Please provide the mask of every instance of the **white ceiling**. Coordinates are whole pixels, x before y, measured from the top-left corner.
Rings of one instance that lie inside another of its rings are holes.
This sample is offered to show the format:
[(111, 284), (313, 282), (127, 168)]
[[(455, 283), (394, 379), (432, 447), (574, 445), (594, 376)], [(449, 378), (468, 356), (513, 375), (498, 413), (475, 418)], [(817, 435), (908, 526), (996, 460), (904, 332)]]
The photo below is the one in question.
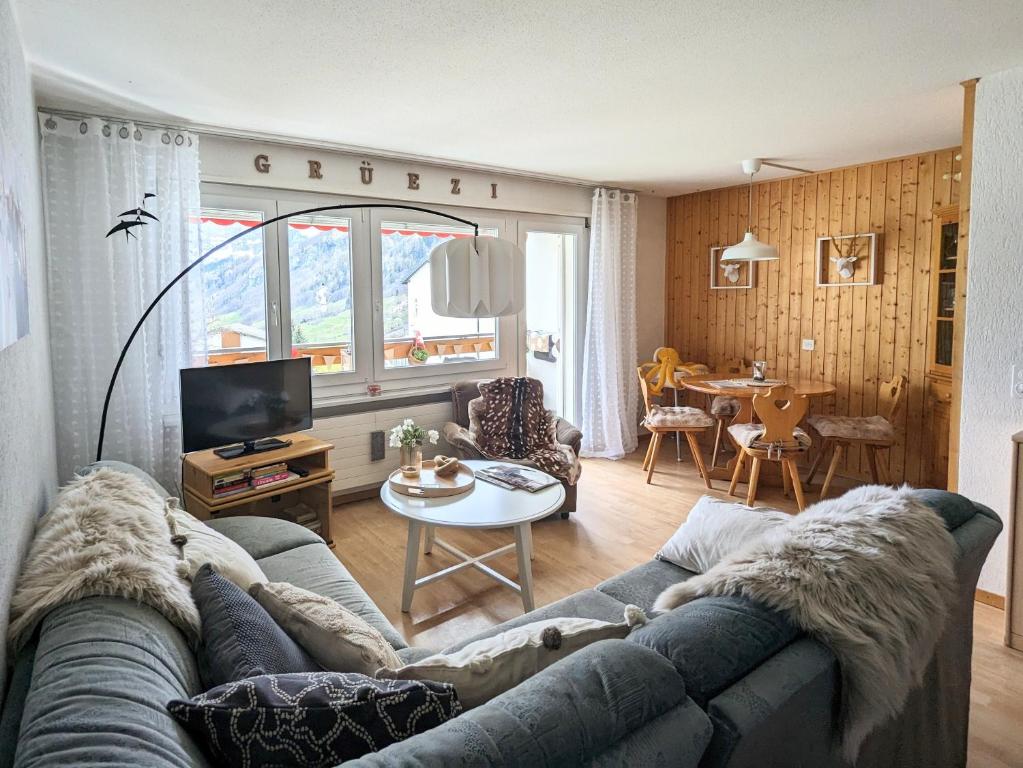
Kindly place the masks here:
[(809, 2), (526, 0), (453, 0), (421, 2), (325, 0), (14, 0), (42, 104), (246, 130), (616, 184), (664, 194), (742, 182), (738, 161), (758, 155), (816, 170), (955, 145), (960, 141), (961, 80), (1023, 65), (1023, 3), (1018, 0), (821, 0)]

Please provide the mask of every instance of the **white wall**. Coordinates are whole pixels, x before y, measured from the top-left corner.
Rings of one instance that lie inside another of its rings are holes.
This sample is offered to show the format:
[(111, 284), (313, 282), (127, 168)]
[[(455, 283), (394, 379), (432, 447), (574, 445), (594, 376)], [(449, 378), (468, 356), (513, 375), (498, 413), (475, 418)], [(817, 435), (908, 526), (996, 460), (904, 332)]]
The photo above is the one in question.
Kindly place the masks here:
[(640, 195), (638, 203), (637, 224), (637, 341), (640, 360), (651, 360), (654, 350), (664, 344), (665, 280), (667, 200), (663, 198)]
[[(1012, 470), (1011, 435), (1023, 429), (1023, 400), (1010, 398), (1011, 364), (1023, 365), (1023, 203), (1023, 67), (983, 77), (977, 86), (974, 133), (969, 254), (959, 476), (959, 492), (992, 508), (1008, 523)], [(983, 569), (978, 587), (1003, 596), (1006, 592), (1007, 538), (1004, 529)]]
[[(0, 638), (6, 637), (9, 603), (21, 562), (38, 516), (44, 512), (56, 486), (55, 437), (46, 304), (46, 278), (37, 132), (35, 110), (17, 27), (9, 0), (0, 0), (0, 139), (4, 143), (0, 150), (6, 163), (4, 183), (18, 191), (26, 231), (29, 272), (30, 334), (0, 352)], [(6, 674), (5, 643), (0, 642), (0, 692), (4, 691)]]

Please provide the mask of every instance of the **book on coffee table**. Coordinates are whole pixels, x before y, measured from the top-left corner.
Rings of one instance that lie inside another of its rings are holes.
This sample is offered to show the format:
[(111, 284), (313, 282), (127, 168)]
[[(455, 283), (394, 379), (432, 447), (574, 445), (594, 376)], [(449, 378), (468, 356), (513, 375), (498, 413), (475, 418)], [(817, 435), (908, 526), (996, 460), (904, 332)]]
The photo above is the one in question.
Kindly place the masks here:
[(492, 465), (476, 471), (476, 476), (495, 485), (511, 490), (520, 489), (535, 492), (551, 486), (557, 484), (558, 480), (547, 474), (527, 467), (500, 465)]

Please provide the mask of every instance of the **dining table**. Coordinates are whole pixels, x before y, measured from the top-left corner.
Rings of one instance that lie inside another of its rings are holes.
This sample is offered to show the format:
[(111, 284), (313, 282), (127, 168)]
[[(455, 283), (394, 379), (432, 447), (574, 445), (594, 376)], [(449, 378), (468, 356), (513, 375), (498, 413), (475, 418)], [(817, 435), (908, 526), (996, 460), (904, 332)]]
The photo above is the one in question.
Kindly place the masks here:
[[(825, 381), (806, 378), (785, 378), (773, 379), (769, 377), (764, 384), (754, 384), (748, 377), (731, 374), (700, 374), (698, 375), (677, 375), (674, 382), (676, 391), (684, 389), (710, 396), (726, 396), (735, 398), (739, 404), (739, 409), (732, 419), (731, 424), (751, 423), (756, 420), (753, 408), (753, 398), (758, 394), (765, 394), (774, 386), (788, 385), (792, 386), (796, 395), (802, 395), (815, 401), (832, 395), (837, 391), (835, 385)], [(738, 456), (738, 448), (725, 467), (710, 468), (711, 477), (715, 479), (731, 479)]]

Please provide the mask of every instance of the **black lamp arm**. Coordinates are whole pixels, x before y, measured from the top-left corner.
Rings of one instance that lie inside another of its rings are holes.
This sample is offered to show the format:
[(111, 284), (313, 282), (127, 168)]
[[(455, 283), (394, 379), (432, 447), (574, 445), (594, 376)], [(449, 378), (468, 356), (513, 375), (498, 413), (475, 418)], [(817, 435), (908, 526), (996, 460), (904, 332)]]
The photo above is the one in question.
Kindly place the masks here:
[(397, 204), (380, 204), (360, 203), (319, 206), (274, 217), (251, 226), (227, 239), (205, 252), (176, 275), (157, 295), (140, 317), (122, 348), (113, 371), (105, 396), (102, 412), (96, 456), (96, 461), (102, 460), (103, 447), (109, 407), (115, 383), (127, 353), (148, 317), (167, 293), (183, 278), (215, 252), (246, 235), (274, 223), (296, 216), (350, 209), (398, 209), (426, 213), (474, 227), (474, 237), (478, 237), (479, 229), (478, 223), (438, 211), (416, 206)]

